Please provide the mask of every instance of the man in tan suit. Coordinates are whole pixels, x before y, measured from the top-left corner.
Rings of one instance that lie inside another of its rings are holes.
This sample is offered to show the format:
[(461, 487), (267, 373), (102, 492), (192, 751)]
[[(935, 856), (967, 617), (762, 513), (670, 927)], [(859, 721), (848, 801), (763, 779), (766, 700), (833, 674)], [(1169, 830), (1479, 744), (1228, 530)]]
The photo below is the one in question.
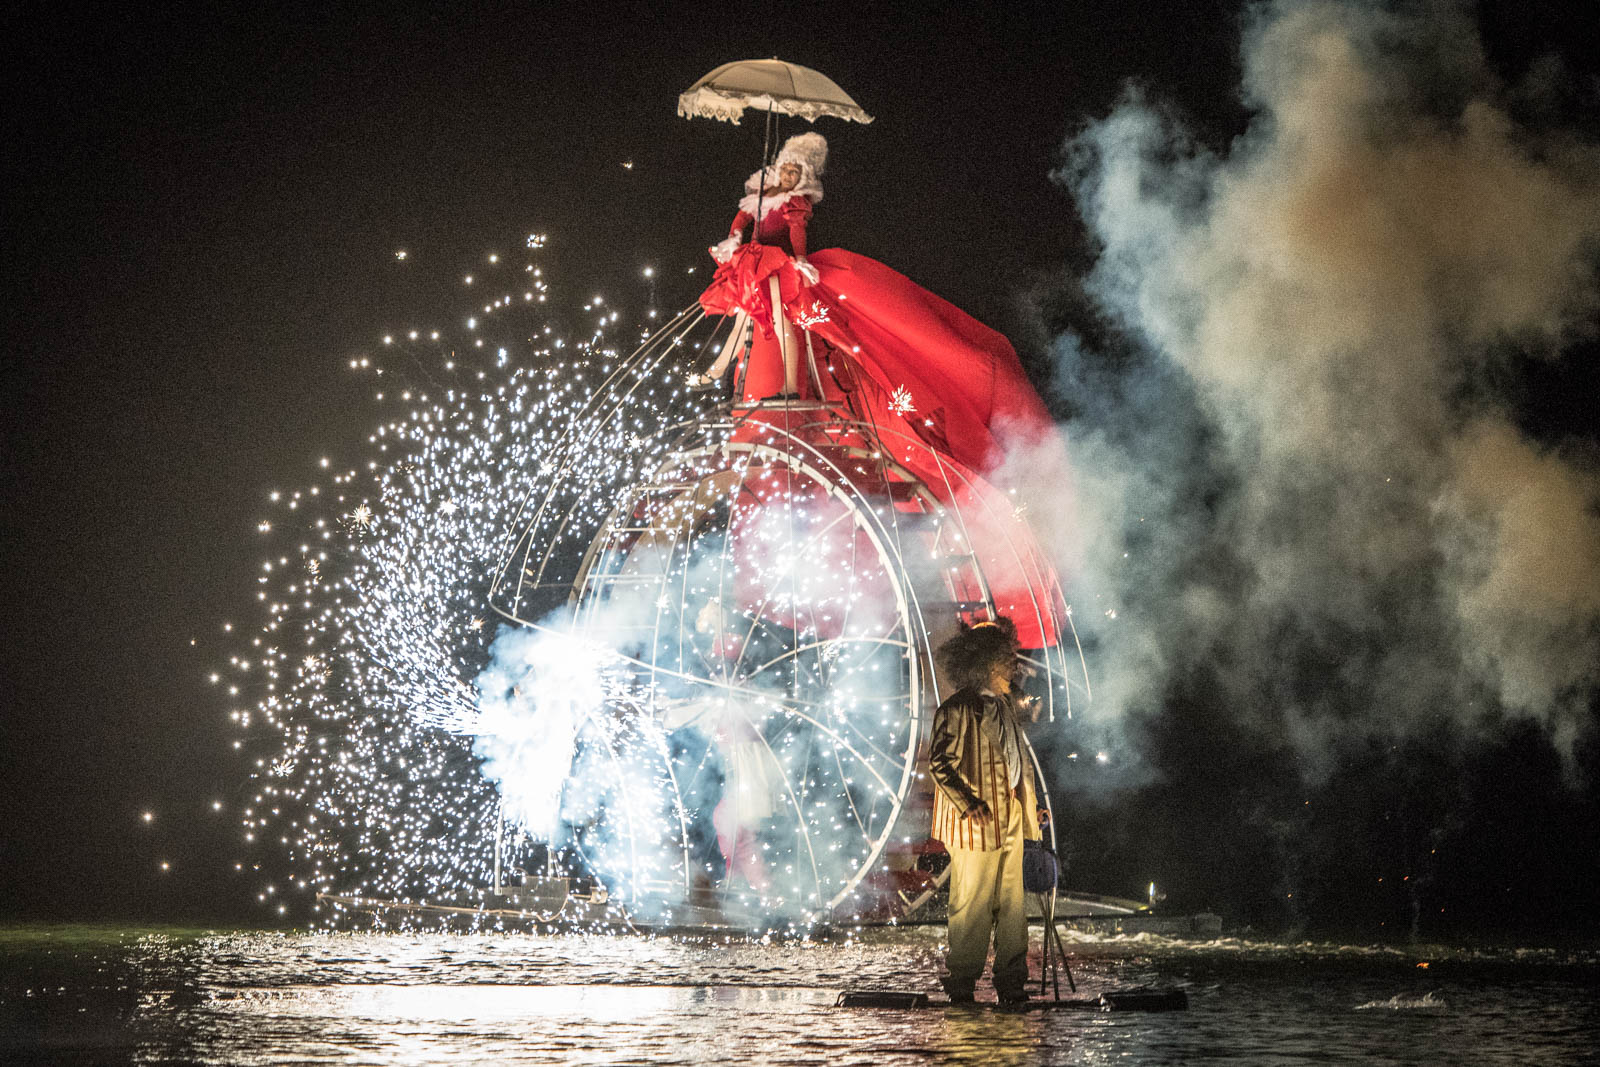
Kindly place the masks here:
[(1004, 617), (959, 632), (939, 648), (940, 665), (958, 690), (940, 706), (933, 720), (929, 766), (935, 787), (932, 834), (950, 853), (947, 976), (943, 981), (953, 1003), (972, 1002), (975, 983), (983, 970), (992, 933), (995, 950), (992, 980), (1002, 1006), (1026, 1004), (1028, 925), (1024, 908), (1022, 865), (1024, 841), (1041, 838), (1031, 763), (1011, 691), (1016, 651), (1015, 626)]

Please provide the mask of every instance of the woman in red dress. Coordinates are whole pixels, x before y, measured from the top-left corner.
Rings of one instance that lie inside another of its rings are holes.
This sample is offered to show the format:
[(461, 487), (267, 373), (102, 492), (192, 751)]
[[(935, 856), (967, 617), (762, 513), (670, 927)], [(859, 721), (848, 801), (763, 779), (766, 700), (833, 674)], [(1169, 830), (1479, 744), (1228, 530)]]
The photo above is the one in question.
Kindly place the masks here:
[[(1057, 598), (1054, 573), (1016, 512), (1015, 500), (992, 484), (1015, 485), (1019, 473), (1058, 500), (1070, 491), (1070, 476), (1056, 427), (1005, 337), (881, 262), (836, 248), (808, 254), (807, 225), (821, 194), (827, 147), (820, 134), (804, 133), (786, 141), (773, 168), (751, 175), (728, 237), (710, 250), (720, 267), (699, 302), (708, 313), (735, 316), (733, 333), (706, 377), (718, 379), (737, 355), (746, 332), (754, 330), (739, 403), (750, 406), (798, 398), (813, 399), (847, 412), (851, 419), (876, 428), (876, 437), (947, 505), (960, 509), (999, 609), (1029, 623), (1024, 636), (1029, 648), (1055, 644), (1055, 625), (1039, 605)], [(927, 448), (904, 447), (896, 443), (918, 441)]]
[[(752, 327), (759, 332), (745, 374), (744, 401), (753, 402), (774, 394), (781, 365), (782, 397), (823, 393), (817, 399), (846, 404), (860, 417), (910, 433), (983, 475), (997, 470), (1010, 447), (1038, 447), (1055, 439), (1054, 425), (1006, 338), (880, 262), (836, 248), (808, 255), (807, 226), (821, 194), (828, 146), (819, 134), (807, 132), (788, 139), (771, 168), (750, 176), (727, 238), (709, 250), (720, 266), (699, 301), (708, 314), (735, 315), (735, 329), (706, 377), (719, 379)], [(815, 365), (802, 374), (801, 355), (813, 352)], [(754, 224), (753, 237), (747, 244), (743, 234)]]
[[(709, 250), (720, 266), (700, 302), (710, 314), (735, 314), (734, 329), (707, 377), (710, 381), (721, 377), (754, 323), (767, 343), (775, 342), (783, 370), (782, 398), (799, 397), (799, 342), (785, 308), (799, 297), (803, 285), (817, 281), (816, 271), (806, 262), (806, 230), (815, 203), (823, 197), (820, 176), (826, 161), (827, 144), (819, 134), (805, 133), (788, 139), (771, 168), (751, 174), (727, 238)], [(754, 225), (752, 241), (744, 243), (745, 229)], [(757, 370), (758, 379), (766, 378), (767, 366)]]

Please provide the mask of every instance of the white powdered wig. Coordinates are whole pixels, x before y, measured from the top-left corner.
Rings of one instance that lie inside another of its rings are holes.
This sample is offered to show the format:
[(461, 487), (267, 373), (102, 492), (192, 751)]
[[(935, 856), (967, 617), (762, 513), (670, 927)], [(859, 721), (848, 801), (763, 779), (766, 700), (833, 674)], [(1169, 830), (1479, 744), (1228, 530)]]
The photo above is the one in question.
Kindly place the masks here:
[[(755, 214), (755, 197), (763, 186), (769, 191), (778, 184), (779, 171), (784, 164), (792, 162), (798, 164), (802, 171), (801, 180), (794, 190), (776, 197), (767, 196), (768, 203), (762, 206), (763, 214), (793, 195), (804, 195), (815, 204), (823, 198), (821, 177), (825, 170), (828, 150), (825, 138), (814, 132), (806, 132), (789, 138), (779, 152), (774, 163), (766, 169), (763, 182), (763, 170), (754, 171), (745, 182), (746, 197), (740, 203), (741, 209)], [(750, 206), (746, 207), (745, 200), (750, 201)]]

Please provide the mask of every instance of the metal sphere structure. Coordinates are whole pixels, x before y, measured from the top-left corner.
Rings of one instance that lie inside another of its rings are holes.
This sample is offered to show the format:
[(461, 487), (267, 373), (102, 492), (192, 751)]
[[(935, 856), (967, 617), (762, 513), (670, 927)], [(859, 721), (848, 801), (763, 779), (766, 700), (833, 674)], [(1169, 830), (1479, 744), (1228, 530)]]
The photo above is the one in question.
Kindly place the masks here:
[(682, 419), (639, 438), (629, 476), (607, 480), (582, 459), (591, 439), (582, 428), (625, 417), (629, 393), (644, 381), (697, 380), (688, 365), (722, 344), (726, 319), (705, 317), (695, 306), (617, 364), (587, 423), (576, 423), (541, 494), (523, 503), (515, 539), (489, 594), (494, 611), (519, 626), (562, 634), (605, 652), (607, 699), (578, 726), (562, 795), (559, 840), (635, 914), (691, 915), (709, 906), (797, 918), (895, 918), (913, 914), (932, 897), (942, 877), (919, 859), (927, 837), (932, 788), (926, 773), (926, 738), (933, 711), (950, 690), (934, 666), (934, 649), (960, 625), (1008, 613), (1032, 639), (1024, 654), (1041, 719), (1065, 715), (1089, 692), (1085, 664), (1057, 580), (1013, 499), (902, 427), (883, 426), (837, 387), (823, 388), (821, 358), (805, 346), (813, 399), (750, 399), (743, 390), (749, 350), (731, 374), (731, 397), (682, 388)]

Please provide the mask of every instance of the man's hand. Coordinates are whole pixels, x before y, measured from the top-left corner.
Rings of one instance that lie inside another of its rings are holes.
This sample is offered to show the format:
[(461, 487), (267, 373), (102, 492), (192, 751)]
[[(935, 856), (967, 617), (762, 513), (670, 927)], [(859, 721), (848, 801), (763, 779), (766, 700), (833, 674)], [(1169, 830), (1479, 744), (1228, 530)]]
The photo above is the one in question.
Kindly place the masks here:
[(987, 826), (993, 819), (992, 812), (987, 803), (980, 800), (976, 805), (964, 813), (962, 819), (970, 820), (979, 826)]

